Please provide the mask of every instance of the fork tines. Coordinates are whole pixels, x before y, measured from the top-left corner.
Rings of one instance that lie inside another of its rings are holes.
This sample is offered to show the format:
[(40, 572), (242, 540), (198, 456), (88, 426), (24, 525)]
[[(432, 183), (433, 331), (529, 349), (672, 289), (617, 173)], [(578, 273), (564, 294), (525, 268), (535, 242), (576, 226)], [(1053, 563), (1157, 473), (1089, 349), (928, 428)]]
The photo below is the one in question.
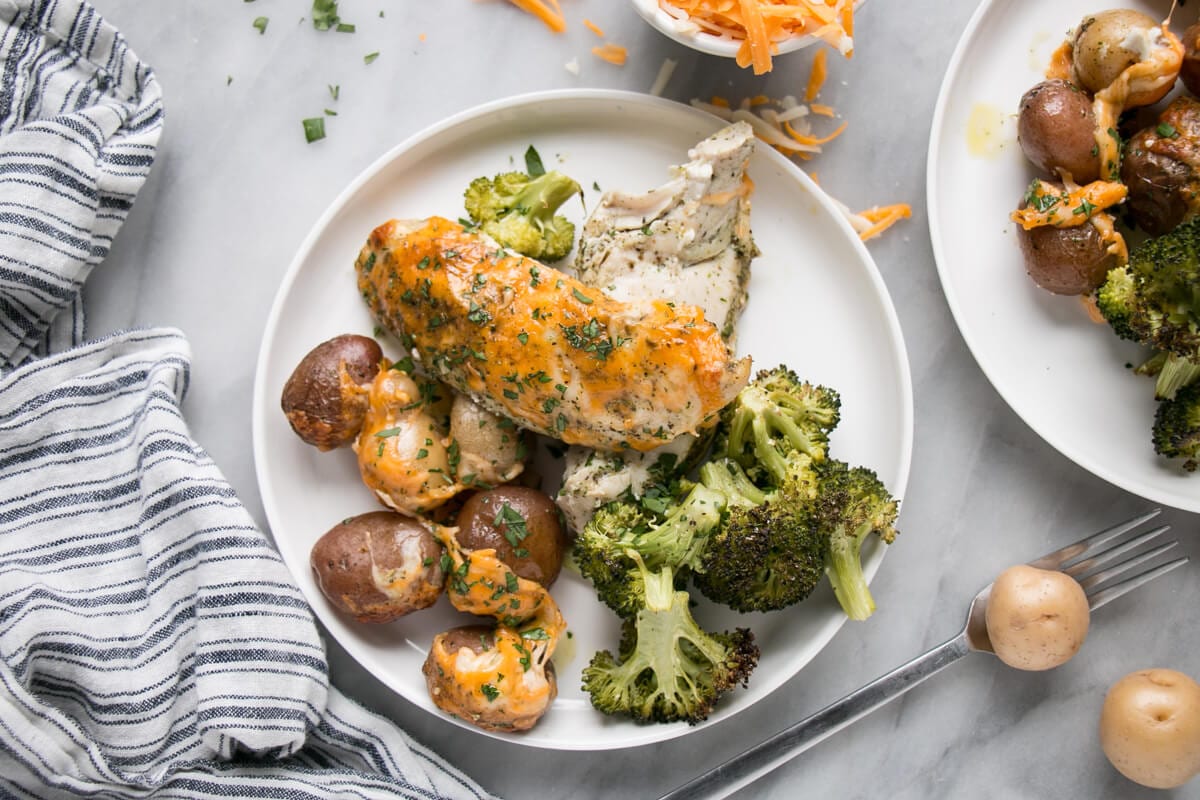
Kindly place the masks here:
[[(1166, 524), (1144, 531), (1138, 528), (1159, 514), (1161, 509), (1155, 509), (1104, 530), (1034, 561), (1031, 565), (1048, 569), (1058, 569), (1074, 577), (1088, 594), (1090, 607), (1094, 609), (1188, 562), (1186, 555), (1165, 562), (1162, 557), (1178, 545), (1178, 540), (1162, 541), (1160, 537), (1170, 529)], [(1151, 565), (1141, 572), (1134, 571), (1144, 565)]]

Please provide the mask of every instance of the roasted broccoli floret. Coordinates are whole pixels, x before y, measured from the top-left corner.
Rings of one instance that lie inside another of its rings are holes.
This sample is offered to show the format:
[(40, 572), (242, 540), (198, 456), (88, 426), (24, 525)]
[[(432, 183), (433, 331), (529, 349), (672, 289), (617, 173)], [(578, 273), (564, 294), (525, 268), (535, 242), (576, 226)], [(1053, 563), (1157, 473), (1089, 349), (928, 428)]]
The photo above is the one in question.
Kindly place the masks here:
[(782, 366), (761, 371), (722, 412), (717, 444), (725, 455), (741, 464), (755, 482), (769, 481), (779, 484), (787, 480), (789, 470), (788, 455), (797, 451), (817, 461), (825, 457), (829, 435), (840, 419), (840, 398), (835, 390), (801, 381), (793, 371)]
[(868, 535), (875, 532), (884, 542), (891, 543), (897, 535), (894, 524), (898, 511), (898, 504), (874, 472), (864, 467), (851, 467), (843, 462), (829, 459), (814, 465), (818, 481), (817, 497), (814, 503), (814, 527), (828, 542), (826, 571), (838, 600), (849, 619), (864, 620), (875, 611), (875, 602), (870, 593), (861, 563), (861, 549)]
[(714, 634), (703, 631), (690, 613), (688, 592), (679, 590), (671, 567), (652, 572), (634, 552), (631, 557), (636, 569), (634, 581), (638, 585), (641, 604), (635, 615), (624, 622), (618, 658), (608, 650), (597, 652), (583, 672), (583, 685), (594, 707), (606, 714), (627, 716), (640, 723), (685, 721), (694, 724), (707, 718), (722, 695), (739, 684), (745, 685), (760, 655), (749, 629)]
[(1200, 218), (1180, 224), (1172, 231), (1145, 241), (1131, 251), (1128, 265), (1111, 269), (1096, 296), (1098, 308), (1118, 336), (1142, 343), (1161, 351), (1200, 361)]
[(635, 555), (653, 571), (669, 566), (682, 582), (692, 570), (699, 569), (709, 533), (720, 523), (725, 500), (723, 495), (700, 484), (694, 484), (684, 497), (669, 505), (661, 515), (654, 514), (634, 500), (615, 501), (600, 508), (576, 538), (573, 554), (582, 574), (592, 581), (601, 600), (624, 617), (636, 612), (639, 602), (630, 599), (630, 584), (637, 575)]
[(1182, 468), (1190, 472), (1196, 470), (1200, 456), (1200, 383), (1192, 383), (1178, 390), (1173, 398), (1160, 401), (1155, 416), (1152, 439), (1157, 454), (1172, 458), (1184, 458)]
[(727, 509), (723, 524), (710, 535), (702, 560), (702, 568), (694, 576), (694, 583), (707, 598), (742, 612), (779, 610), (807, 598), (824, 575), (829, 540), (812, 526), (812, 470), (796, 467), (797, 479), (787, 481), (779, 488), (766, 492), (751, 482), (736, 462), (722, 459), (705, 463), (700, 472), (702, 483), (725, 494)]
[(536, 177), (520, 172), (501, 173), (493, 178), (481, 177), (473, 180), (464, 193), (465, 208), (471, 220), (490, 236), (502, 245), (524, 255), (547, 261), (556, 261), (569, 254), (574, 242), (575, 225), (564, 217), (555, 213), (565, 201), (582, 190), (577, 182), (557, 171), (550, 171)]

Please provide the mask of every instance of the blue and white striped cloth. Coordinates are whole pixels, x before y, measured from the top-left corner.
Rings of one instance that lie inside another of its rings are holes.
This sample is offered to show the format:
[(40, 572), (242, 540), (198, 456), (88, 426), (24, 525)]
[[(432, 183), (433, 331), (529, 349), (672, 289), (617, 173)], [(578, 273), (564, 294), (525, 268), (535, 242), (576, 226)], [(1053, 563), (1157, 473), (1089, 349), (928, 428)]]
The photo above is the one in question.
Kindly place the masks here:
[(136, 330), (84, 345), (79, 291), (90, 269), (101, 262), (151, 166), (162, 121), (161, 98), (152, 73), (83, 0), (0, 0), (0, 421), (0, 798), (487, 798), (478, 786), (389, 722), (356, 706), (329, 685), (324, 650), (310, 611), (284, 565), (205, 452), (191, 438), (179, 408), (189, 380), (189, 347), (178, 330)]

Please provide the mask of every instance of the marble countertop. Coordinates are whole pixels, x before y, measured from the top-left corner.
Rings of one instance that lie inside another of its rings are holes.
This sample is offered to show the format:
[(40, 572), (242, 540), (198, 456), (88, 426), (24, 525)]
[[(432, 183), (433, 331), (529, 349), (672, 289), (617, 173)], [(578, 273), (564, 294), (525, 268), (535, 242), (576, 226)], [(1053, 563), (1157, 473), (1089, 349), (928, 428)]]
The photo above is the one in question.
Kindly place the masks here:
[[(593, 87), (647, 91), (666, 57), (679, 61), (664, 96), (684, 101), (697, 97), (801, 94), (811, 60), (805, 53), (781, 57), (771, 75), (758, 79), (727, 61), (686, 50), (642, 23), (629, 4), (615, 0), (562, 0), (572, 27), (559, 37), (500, 0), (438, 2), (341, 0), (341, 16), (358, 26), (354, 35), (315, 32), (307, 20), (308, 2), (221, 0), (92, 0), (155, 69), (165, 93), (167, 120), (157, 164), (108, 258), (84, 290), (91, 337), (132, 326), (171, 325), (183, 329), (194, 349), (192, 383), (184, 410), (197, 440), (209, 451), (264, 529), (250, 443), (252, 376), (268, 310), (292, 256), (327, 205), (359, 171), (403, 138), (455, 112), (507, 95), (543, 89)], [(1000, 570), (1149, 505), (1095, 477), (1051, 449), (1014, 414), (984, 378), (958, 332), (937, 279), (924, 211), (927, 133), (942, 75), (976, 2), (872, 0), (858, 16), (854, 59), (833, 58), (822, 98), (850, 122), (847, 132), (808, 166), (831, 193), (854, 208), (903, 199), (915, 213), (869, 247), (893, 297), (907, 343), (915, 391), (915, 446), (898, 539), (872, 586), (881, 608), (867, 623), (848, 624), (801, 673), (766, 700), (717, 725), (659, 745), (595, 753), (543, 751), (479, 736), (418, 709), (379, 684), (330, 641), (333, 682), (448, 757), (490, 790), (510, 798), (654, 797), (958, 632), (968, 600)], [(741, 792), (743, 797), (923, 798), (1150, 797), (1107, 765), (1095, 732), (1106, 687), (1131, 669), (1166, 665), (1200, 677), (1200, 589), (1193, 566), (1102, 610), (1078, 659), (1049, 673), (1019, 673), (986, 656), (973, 656)], [(581, 20), (591, 19), (631, 52), (624, 68), (602, 63), (588, 52), (598, 42)], [(1200, 556), (1195, 515), (1166, 511), (1192, 558)], [(334, 107), (323, 142), (305, 144), (300, 122)], [(257, 15), (271, 19), (263, 35), (251, 25)], [(1200, 797), (1196, 784), (1167, 796)], [(577, 57), (578, 77), (563, 67)], [(327, 87), (341, 86), (335, 103)]]

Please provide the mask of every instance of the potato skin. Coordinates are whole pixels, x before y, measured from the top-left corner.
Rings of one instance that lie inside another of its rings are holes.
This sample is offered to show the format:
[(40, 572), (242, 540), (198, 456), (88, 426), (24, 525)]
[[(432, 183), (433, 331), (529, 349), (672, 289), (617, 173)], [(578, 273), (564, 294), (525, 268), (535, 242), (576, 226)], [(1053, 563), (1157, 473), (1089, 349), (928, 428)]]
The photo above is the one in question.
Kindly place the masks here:
[(375, 511), (349, 518), (334, 526), (315, 543), (310, 554), (310, 564), (320, 589), (335, 607), (363, 623), (385, 623), (434, 604), (444, 588), (445, 578), (441, 563), (443, 547), (426, 528), (414, 520), (392, 511)]
[(511, 732), (527, 730), (533, 727), (557, 697), (557, 681), (553, 662), (546, 660), (542, 674), (549, 687), (540, 704), (515, 711), (510, 707), (503, 696), (498, 702), (490, 701), (466, 687), (457, 685), (451, 676), (439, 666), (439, 651), (451, 657), (464, 647), (478, 655), (495, 649), (496, 643), (494, 629), (483, 625), (470, 625), (452, 629), (437, 636), (422, 667), (428, 691), (435, 704), (444, 711), (487, 731)]
[(1038, 569), (1027, 565), (1017, 565), (1002, 572), (993, 583), (985, 613), (988, 634), (995, 654), (1005, 663), (1018, 669), (1038, 671), (1054, 668), (1068, 661), (1081, 647), (1088, 631), (1090, 615), (1087, 598), (1082, 588), (1073, 578), (1059, 571)]
[(1153, 146), (1159, 138), (1153, 128), (1141, 130), (1128, 141), (1121, 167), (1121, 179), (1129, 191), (1126, 203), (1129, 214), (1138, 227), (1151, 235), (1160, 235), (1171, 230), (1183, 221), (1188, 211), (1185, 193), (1191, 172), (1186, 164), (1156, 150)]
[(329, 450), (349, 444), (355, 439), (361, 427), (367, 406), (365, 391), (359, 388), (370, 384), (379, 370), (383, 356), (381, 348), (373, 339), (355, 334), (343, 334), (317, 345), (298, 364), (285, 384), (281, 396), (281, 406), (292, 428), (300, 438), (322, 450)]
[(1100, 174), (1100, 163), (1095, 136), (1096, 122), (1091, 99), (1080, 89), (1066, 80), (1056, 79), (1039, 83), (1026, 92), (1019, 105), (1018, 128), (1018, 140), (1024, 153), (1031, 163), (1047, 173), (1057, 176), (1060, 169), (1070, 174), (1075, 183), (1085, 184), (1098, 179)]
[[(1131, 9), (1112, 9), (1085, 16), (1078, 27), (1073, 41), (1074, 49), (1073, 67), (1075, 77), (1080, 86), (1093, 93), (1103, 90), (1113, 83), (1124, 70), (1142, 59), (1137, 50), (1123, 45), (1133, 31), (1157, 29), (1160, 23), (1147, 15)], [(1129, 105), (1148, 105), (1160, 99), (1170, 89), (1168, 84), (1158, 96), (1141, 98)]]
[(1171, 669), (1145, 669), (1128, 674), (1116, 682), (1106, 694), (1100, 717), (1099, 730), (1102, 749), (1114, 767), (1129, 779), (1151, 788), (1173, 788), (1186, 783), (1200, 771), (1200, 685), (1186, 674)]
[(1184, 48), (1184, 54), (1179, 76), (1186, 88), (1191, 94), (1200, 96), (1200, 21), (1186, 28), (1181, 37)]
[[(457, 540), (466, 550), (496, 549), (497, 557), (520, 577), (535, 581), (548, 588), (560, 572), (567, 542), (562, 518), (553, 500), (538, 490), (521, 486), (503, 486), (475, 494), (466, 501), (459, 514)], [(502, 518), (514, 512), (524, 519), (527, 536), (520, 537), (519, 523), (509, 526)]]
[(1067, 227), (1040, 226), (1027, 231), (1017, 225), (1017, 237), (1028, 275), (1040, 287), (1053, 293), (1067, 295), (1087, 294), (1102, 285), (1109, 269), (1118, 265), (1118, 256), (1107, 252), (1107, 246), (1093, 224), (1085, 223), (1077, 226)]

